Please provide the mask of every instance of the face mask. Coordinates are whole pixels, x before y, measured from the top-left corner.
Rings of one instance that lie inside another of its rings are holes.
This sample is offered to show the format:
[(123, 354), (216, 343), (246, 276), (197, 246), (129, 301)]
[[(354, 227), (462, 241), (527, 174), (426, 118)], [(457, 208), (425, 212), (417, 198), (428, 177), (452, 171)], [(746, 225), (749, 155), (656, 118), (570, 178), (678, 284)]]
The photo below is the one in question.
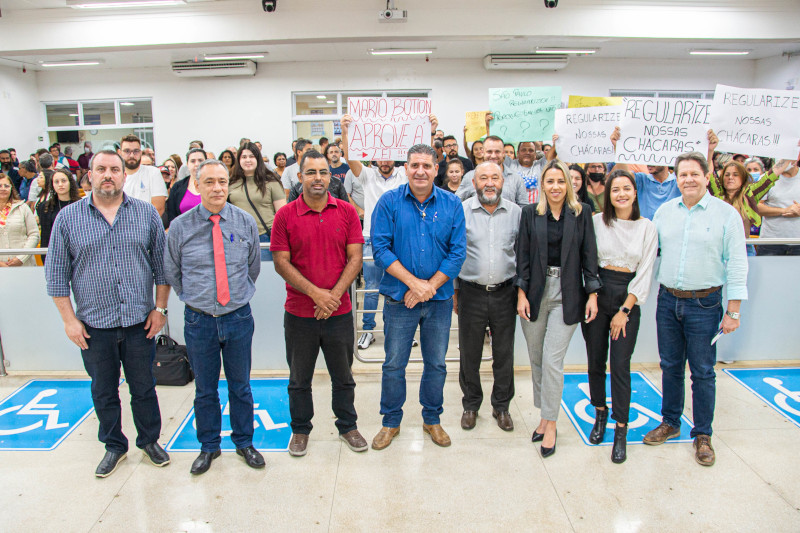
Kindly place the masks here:
[(758, 181), (760, 179), (761, 175), (761, 173), (755, 172), (751, 172), (750, 174), (754, 181)]
[(598, 183), (602, 181), (605, 177), (605, 174), (601, 172), (589, 172), (588, 174), (588, 178), (593, 182)]

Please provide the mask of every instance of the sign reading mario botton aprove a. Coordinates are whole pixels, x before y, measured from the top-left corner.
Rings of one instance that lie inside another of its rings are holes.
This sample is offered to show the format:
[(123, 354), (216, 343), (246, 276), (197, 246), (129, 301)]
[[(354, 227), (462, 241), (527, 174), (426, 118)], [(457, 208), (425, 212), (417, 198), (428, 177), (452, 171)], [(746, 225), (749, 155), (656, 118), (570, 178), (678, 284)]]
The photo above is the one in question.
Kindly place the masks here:
[(31, 451), (48, 451), (54, 449), (93, 412), (93, 406), (90, 389), (91, 385), (90, 380), (31, 380), (0, 402), (0, 450)]
[(793, 91), (762, 89), (744, 89), (717, 84), (713, 103), (711, 117), (711, 124), (719, 139), (719, 145), (717, 149), (724, 152), (738, 153), (783, 159), (795, 159), (798, 154), (798, 140), (800, 140), (800, 93)]
[(617, 144), (615, 161), (619, 163), (634, 163), (658, 166), (672, 166), (676, 157), (685, 152), (697, 151), (705, 155), (708, 148), (707, 133), (710, 126), (711, 102), (706, 100), (675, 98), (624, 98), (621, 122), (621, 137)]
[(348, 97), (348, 111), (353, 120), (348, 129), (348, 148), (350, 157), (359, 160), (387, 160), (406, 161), (408, 149), (417, 144), (431, 144), (431, 125), (429, 117), (431, 113), (431, 100), (427, 98), (397, 97)]

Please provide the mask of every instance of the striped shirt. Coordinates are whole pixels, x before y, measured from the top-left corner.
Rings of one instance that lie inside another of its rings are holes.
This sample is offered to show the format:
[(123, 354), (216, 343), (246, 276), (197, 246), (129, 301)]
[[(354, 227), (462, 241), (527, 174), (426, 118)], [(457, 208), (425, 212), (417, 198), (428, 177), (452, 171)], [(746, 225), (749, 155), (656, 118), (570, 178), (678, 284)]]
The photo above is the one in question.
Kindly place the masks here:
[(162, 220), (152, 205), (123, 194), (123, 200), (117, 212), (113, 224), (109, 224), (102, 214), (93, 204), (91, 196), (70, 205), (61, 210), (53, 225), (45, 269), (48, 295), (52, 297), (69, 297), (71, 284), (77, 309), (76, 317), (91, 327), (101, 328), (127, 327), (144, 322), (154, 308), (153, 285), (167, 285), (163, 265), (165, 238)]

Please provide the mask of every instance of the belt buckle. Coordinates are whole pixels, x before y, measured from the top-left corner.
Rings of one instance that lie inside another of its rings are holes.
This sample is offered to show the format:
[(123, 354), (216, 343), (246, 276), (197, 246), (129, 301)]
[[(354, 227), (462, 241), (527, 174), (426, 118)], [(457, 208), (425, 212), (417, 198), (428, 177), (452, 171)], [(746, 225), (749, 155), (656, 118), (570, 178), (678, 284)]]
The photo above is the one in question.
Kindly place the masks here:
[(493, 284), (495, 285), (486, 285), (485, 287), (485, 291), (488, 292), (494, 292), (496, 289), (497, 284)]

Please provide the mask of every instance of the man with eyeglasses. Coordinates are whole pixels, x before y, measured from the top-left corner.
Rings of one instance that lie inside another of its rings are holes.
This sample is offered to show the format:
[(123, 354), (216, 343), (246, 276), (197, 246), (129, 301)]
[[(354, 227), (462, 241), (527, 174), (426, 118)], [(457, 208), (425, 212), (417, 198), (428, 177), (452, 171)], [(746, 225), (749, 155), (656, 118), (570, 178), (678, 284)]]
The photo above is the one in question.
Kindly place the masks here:
[(118, 153), (124, 159), (126, 177), (124, 187), (124, 191), (127, 195), (152, 204), (161, 216), (164, 212), (167, 196), (166, 186), (158, 168), (141, 164), (142, 153), (141, 140), (133, 134), (122, 137)]
[(443, 149), (445, 156), (444, 160), (439, 163), (438, 172), (435, 181), (435, 185), (441, 187), (444, 182), (447, 169), (447, 163), (458, 158), (462, 163), (464, 167), (464, 173), (474, 170), (474, 166), (470, 159), (458, 155), (458, 143), (454, 136), (448, 135), (443, 138)]
[(302, 195), (278, 211), (273, 223), (270, 246), (276, 272), (286, 280), (287, 295), (284, 319), (287, 360), (290, 370), (288, 393), (293, 436), (288, 447), (291, 456), (305, 456), (314, 412), (311, 385), (317, 357), (321, 348), (331, 378), (333, 410), (340, 438), (353, 452), (367, 451), (367, 442), (357, 429), (354, 402), (354, 382), (351, 370), (354, 352), (354, 336), (351, 300), (347, 291), (361, 269), (363, 238), (357, 211), (346, 201), (337, 199), (328, 193), (331, 176), (327, 159), (314, 149), (302, 154), (297, 175), (303, 186)]

